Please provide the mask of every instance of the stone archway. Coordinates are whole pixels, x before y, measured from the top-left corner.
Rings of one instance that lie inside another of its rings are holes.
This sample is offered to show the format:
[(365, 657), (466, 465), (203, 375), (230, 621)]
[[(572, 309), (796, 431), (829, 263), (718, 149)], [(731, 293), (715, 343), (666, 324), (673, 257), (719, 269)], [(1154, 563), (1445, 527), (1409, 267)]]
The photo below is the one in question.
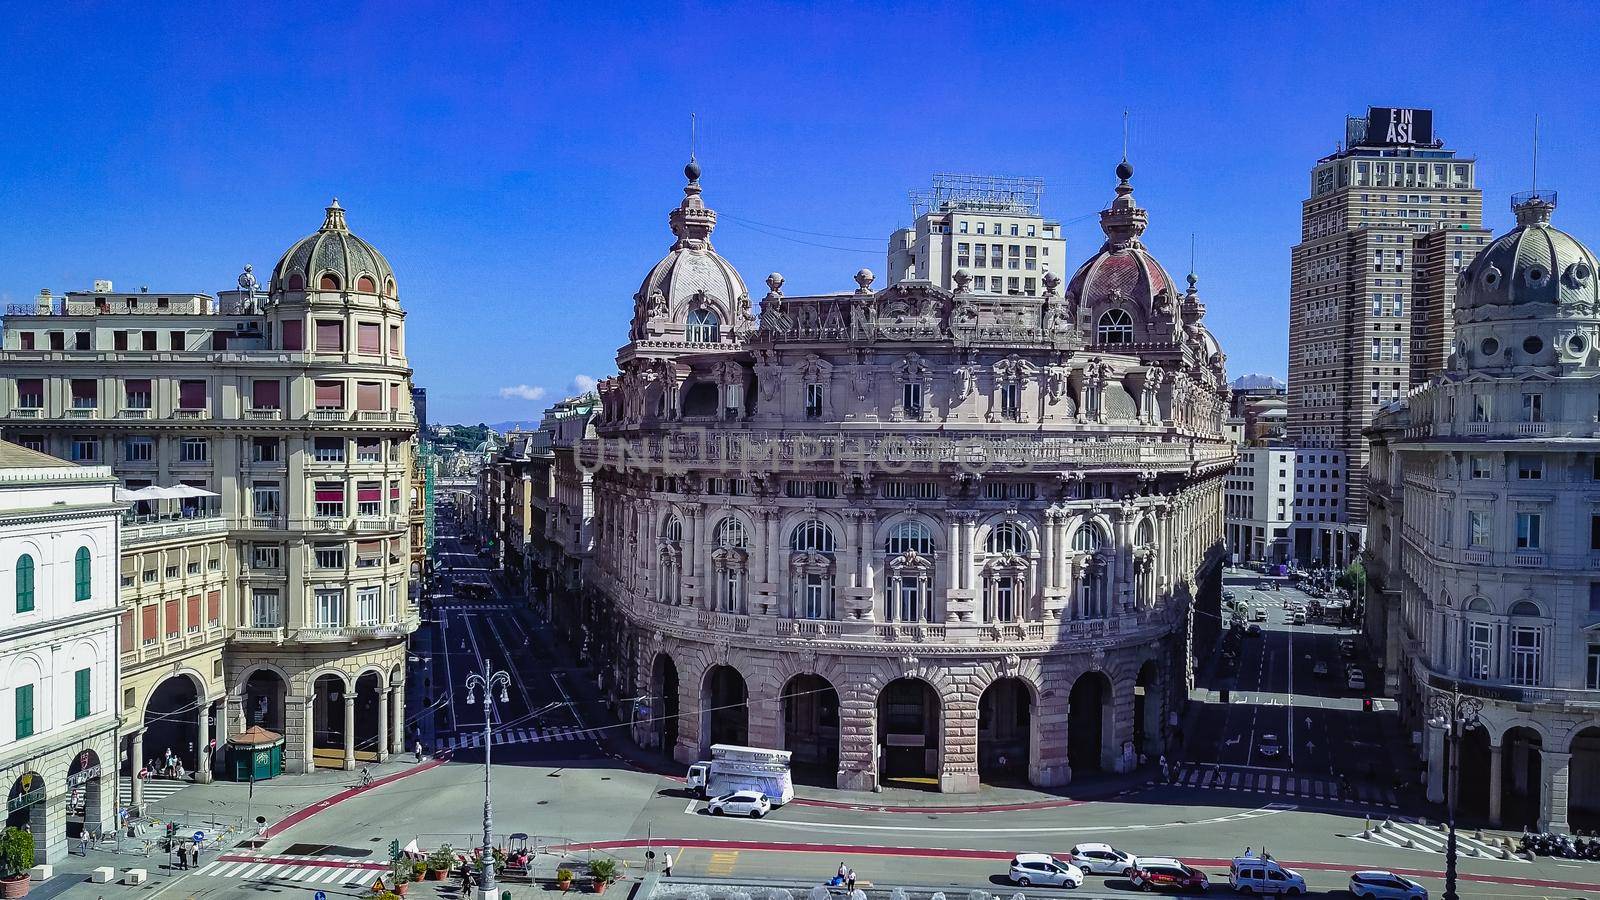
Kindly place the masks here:
[(993, 784), (1007, 783), (1027, 785), (1032, 761), (1031, 759), (1034, 700), (1030, 686), (1019, 677), (1000, 677), (990, 684), (980, 697), (978, 707), (977, 753), (981, 782)]
[(803, 673), (790, 678), (781, 691), (783, 723), (783, 749), (790, 751), (792, 773), (795, 781), (832, 787), (838, 778), (840, 726), (838, 692), (829, 680), (814, 673)]
[(110, 823), (108, 798), (104, 794), (101, 762), (96, 752), (91, 749), (84, 749), (77, 754), (69, 768), (66, 781), (68, 793), (67, 838), (76, 839), (83, 837), (86, 831), (95, 833), (103, 832)]
[(9, 790), (8, 797), (6, 827), (17, 827), (27, 829), (35, 839), (34, 863), (39, 864), (48, 862), (48, 851), (50, 847), (50, 836), (48, 830), (46, 805), (49, 799), (43, 777), (29, 770), (18, 777)]
[(650, 687), (649, 715), (651, 720), (645, 732), (647, 745), (668, 755), (672, 755), (677, 744), (679, 733), (679, 678), (676, 666), (670, 655), (660, 651), (653, 660)]
[(1074, 774), (1104, 771), (1107, 754), (1105, 741), (1112, 736), (1107, 720), (1111, 715), (1112, 685), (1104, 672), (1090, 671), (1083, 674), (1074, 682), (1069, 699), (1068, 728), (1068, 749), (1069, 763)]
[(272, 669), (255, 669), (249, 673), (243, 685), (242, 698), (242, 713), (245, 729), (258, 725), (281, 735), (285, 734), (287, 683), (281, 675)]
[(354, 723), (355, 745), (355, 755), (358, 762), (373, 762), (379, 759), (381, 738), (384, 730), (380, 726), (380, 696), (385, 689), (382, 676), (378, 672), (368, 671), (359, 676), (356, 682), (355, 693), (356, 698)]
[(903, 677), (887, 684), (878, 696), (878, 767), (880, 783), (894, 782), (900, 785), (935, 790), (939, 789), (942, 707), (938, 694), (930, 684), (918, 678)]
[(346, 737), (349, 731), (345, 715), (348, 686), (342, 675), (335, 673), (322, 673), (313, 683), (311, 752), (318, 768), (344, 768), (349, 764), (345, 753)]
[(749, 733), (748, 689), (742, 675), (730, 665), (715, 665), (707, 670), (702, 687), (702, 753), (708, 752), (710, 746), (717, 744), (747, 745)]
[(1570, 743), (1568, 821), (1571, 828), (1592, 831), (1600, 827), (1600, 726), (1589, 726), (1577, 732)]
[(1153, 659), (1142, 665), (1135, 680), (1134, 693), (1133, 738), (1136, 754), (1143, 754), (1151, 760), (1158, 760), (1165, 751), (1164, 731), (1162, 719), (1166, 705), (1164, 688), (1159, 667)]
[(1502, 826), (1512, 830), (1519, 826), (1538, 830), (1543, 792), (1542, 737), (1538, 732), (1526, 726), (1510, 728), (1501, 739), (1502, 752)]
[(169, 749), (184, 773), (196, 772), (206, 739), (197, 741), (203, 715), (208, 713), (207, 705), (202, 701), (202, 685), (192, 676), (180, 673), (171, 676), (160, 682), (147, 699), (143, 716), (142, 759), (155, 777), (178, 777), (177, 767), (169, 767), (166, 760)]
[[(1465, 731), (1461, 736), (1457, 798), (1457, 808), (1460, 815), (1472, 818), (1487, 818), (1490, 814), (1490, 757), (1489, 732), (1480, 726)], [(1445, 741), (1445, 774), (1448, 779), (1450, 746)]]

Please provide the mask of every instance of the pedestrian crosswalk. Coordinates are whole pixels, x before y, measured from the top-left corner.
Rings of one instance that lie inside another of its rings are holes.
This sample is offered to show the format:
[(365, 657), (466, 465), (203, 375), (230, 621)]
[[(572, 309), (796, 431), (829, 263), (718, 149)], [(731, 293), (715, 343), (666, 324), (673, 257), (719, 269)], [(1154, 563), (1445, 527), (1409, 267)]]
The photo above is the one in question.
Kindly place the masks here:
[[(493, 732), (493, 746), (519, 744), (553, 742), (588, 741), (599, 740), (598, 729), (587, 729), (574, 726), (556, 726), (544, 729), (510, 728)], [(483, 734), (479, 732), (463, 732), (441, 740), (442, 750), (472, 749), (483, 747)]]
[[(147, 807), (157, 803), (191, 786), (190, 782), (182, 780), (162, 779), (144, 779), (142, 783), (142, 802)], [(120, 795), (123, 803), (130, 803), (132, 796), (132, 778), (123, 775), (120, 780)]]
[[(1393, 848), (1443, 854), (1447, 838), (1446, 832), (1421, 824), (1412, 818), (1386, 820), (1361, 833), (1344, 836), (1366, 843), (1381, 844)], [(1525, 863), (1529, 861), (1488, 842), (1473, 836), (1471, 832), (1457, 831), (1458, 853), (1464, 857)]]
[(235, 879), (262, 882), (292, 882), (302, 884), (351, 885), (370, 887), (388, 868), (384, 863), (367, 859), (336, 856), (312, 856), (229, 853), (205, 864), (195, 873), (199, 876)]
[(1339, 782), (1330, 779), (1305, 776), (1290, 772), (1235, 767), (1179, 766), (1172, 783), (1192, 788), (1263, 793), (1281, 797), (1292, 797), (1308, 800), (1341, 801), (1398, 809), (1398, 799), (1394, 790), (1363, 784), (1352, 784), (1351, 795), (1342, 794)]

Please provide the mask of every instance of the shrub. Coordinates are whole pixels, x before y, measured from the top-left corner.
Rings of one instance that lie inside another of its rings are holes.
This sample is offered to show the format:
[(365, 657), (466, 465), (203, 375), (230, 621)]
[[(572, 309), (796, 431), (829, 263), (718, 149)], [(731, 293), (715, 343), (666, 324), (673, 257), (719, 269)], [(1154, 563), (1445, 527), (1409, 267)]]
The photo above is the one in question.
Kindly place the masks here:
[(573, 878), (573, 871), (567, 868), (558, 868), (556, 875), (556, 880), (559, 882), (570, 882)]
[(610, 858), (599, 858), (590, 862), (588, 867), (591, 877), (597, 882), (610, 883), (616, 880), (619, 874), (619, 868), (617, 862)]
[(442, 844), (427, 857), (427, 864), (430, 869), (448, 871), (454, 867), (456, 860), (455, 852), (451, 844)]
[(34, 864), (35, 842), (30, 830), (19, 827), (7, 827), (0, 835), (0, 877), (14, 877), (28, 872)]

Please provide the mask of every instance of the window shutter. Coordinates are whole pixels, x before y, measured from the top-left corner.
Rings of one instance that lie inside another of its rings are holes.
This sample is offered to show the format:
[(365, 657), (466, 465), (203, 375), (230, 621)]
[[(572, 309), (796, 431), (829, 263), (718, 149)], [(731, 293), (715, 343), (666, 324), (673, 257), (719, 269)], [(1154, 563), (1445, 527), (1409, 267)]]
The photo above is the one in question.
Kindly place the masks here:
[(207, 624), (214, 627), (220, 625), (221, 601), (221, 591), (211, 591), (206, 594), (207, 610)]
[(179, 399), (179, 406), (183, 409), (202, 409), (206, 407), (206, 382), (202, 380), (184, 380), (180, 382)]
[(358, 502), (381, 502), (382, 498), (381, 484), (377, 482), (360, 482), (358, 485)]
[(82, 601), (90, 599), (92, 592), (92, 555), (87, 547), (80, 547), (76, 553), (75, 562), (75, 601)]
[(397, 412), (401, 409), (400, 402), (400, 386), (397, 382), (390, 385), (390, 409)]
[(380, 326), (375, 323), (358, 323), (358, 352), (365, 354), (381, 354), (381, 333)]
[(357, 545), (357, 557), (363, 559), (369, 559), (380, 558), (382, 555), (382, 542), (378, 540), (372, 540), (368, 541), (360, 541)]
[(315, 386), (315, 406), (320, 409), (344, 409), (344, 383), (340, 381), (316, 381)]
[(165, 609), (166, 626), (165, 633), (167, 638), (172, 639), (178, 637), (181, 630), (180, 605), (178, 599), (166, 600)]
[(15, 577), (16, 611), (20, 613), (28, 612), (34, 610), (34, 564), (31, 555), (24, 554), (18, 558)]
[(16, 727), (15, 732), (17, 738), (30, 737), (33, 733), (33, 708), (34, 688), (32, 684), (18, 686), (15, 691)]
[(303, 322), (298, 320), (289, 320), (281, 322), (282, 349), (291, 350), (304, 350)]
[(131, 610), (125, 612), (121, 618), (120, 650), (124, 653), (132, 652), (136, 646), (136, 638), (135, 631), (136, 623), (134, 614)]
[(154, 604), (142, 607), (142, 623), (140, 631), (141, 641), (150, 642), (159, 639), (159, 605)]
[(75, 718), (80, 719), (87, 717), (90, 713), (91, 705), (91, 669), (80, 669), (75, 672)]
[(315, 324), (315, 350), (320, 351), (341, 351), (343, 347), (343, 322), (336, 320), (318, 320)]
[(97, 389), (98, 385), (96, 379), (71, 379), (71, 391), (74, 403), (85, 403), (92, 406), (97, 401)]
[(200, 626), (200, 603), (201, 599), (199, 595), (194, 595), (187, 598), (186, 604), (187, 608), (187, 617), (186, 621), (188, 630), (198, 630)]
[(382, 409), (381, 383), (375, 382), (357, 382), (357, 409), (361, 411), (378, 411)]
[(281, 409), (281, 382), (275, 379), (258, 379), (253, 382), (252, 389), (252, 395), (253, 407), (257, 409)]
[(316, 484), (315, 495), (315, 502), (343, 502), (344, 496), (344, 485), (337, 483), (322, 482)]
[(44, 381), (40, 378), (25, 378), (16, 380), (17, 390), (17, 396), (19, 403), (26, 398), (29, 402), (36, 402), (42, 405), (44, 393)]

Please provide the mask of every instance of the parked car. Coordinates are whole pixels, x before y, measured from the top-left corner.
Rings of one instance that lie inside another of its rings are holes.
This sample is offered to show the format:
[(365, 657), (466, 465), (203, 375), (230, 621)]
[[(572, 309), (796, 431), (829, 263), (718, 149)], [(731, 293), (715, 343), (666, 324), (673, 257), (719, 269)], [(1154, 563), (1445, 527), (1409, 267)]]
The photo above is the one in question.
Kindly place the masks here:
[(1230, 590), (1224, 590), (1222, 596), (1223, 600), (1233, 600), (1236, 596), (1234, 591)]
[(1317, 678), (1326, 678), (1329, 674), (1329, 668), (1326, 662), (1322, 661), (1317, 661), (1314, 665), (1312, 671), (1313, 676)]
[(758, 819), (770, 812), (770, 802), (764, 793), (753, 791), (739, 791), (714, 798), (707, 803), (707, 811), (713, 815), (742, 815)]
[(1264, 591), (1269, 591), (1274, 590), (1274, 583), (1267, 580), (1258, 581), (1257, 590)]
[(1173, 858), (1143, 858), (1130, 879), (1135, 886), (1145, 891), (1164, 890), (1205, 893), (1210, 888), (1207, 876), (1199, 870)]
[(1353, 658), (1355, 655), (1355, 644), (1353, 640), (1347, 638), (1340, 641), (1340, 649), (1341, 655), (1347, 658)]
[(1022, 886), (1037, 885), (1060, 886), (1075, 888), (1083, 883), (1084, 873), (1078, 866), (1058, 860), (1049, 854), (1037, 853), (1019, 853), (1011, 861), (1008, 878), (1015, 885)]
[(1251, 623), (1247, 629), (1247, 635), (1254, 637), (1259, 637), (1262, 633), (1262, 629), (1260, 625), (1256, 623)]
[(1348, 888), (1353, 896), (1359, 898), (1377, 898), (1377, 900), (1425, 900), (1428, 896), (1427, 890), (1416, 882), (1391, 872), (1374, 870), (1357, 872), (1351, 875)]
[(1071, 862), (1087, 873), (1107, 875), (1122, 875), (1131, 876), (1138, 863), (1137, 857), (1102, 843), (1087, 843), (1074, 846), (1069, 854)]

